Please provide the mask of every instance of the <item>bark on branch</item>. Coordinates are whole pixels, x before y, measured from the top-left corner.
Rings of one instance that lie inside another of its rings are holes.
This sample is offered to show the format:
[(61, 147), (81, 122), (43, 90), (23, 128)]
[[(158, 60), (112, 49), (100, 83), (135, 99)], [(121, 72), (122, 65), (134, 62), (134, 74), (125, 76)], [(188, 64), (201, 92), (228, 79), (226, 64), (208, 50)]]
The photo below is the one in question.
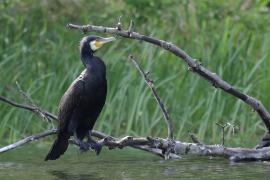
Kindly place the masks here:
[[(205, 145), (197, 140), (193, 140), (197, 143), (180, 142), (182, 141), (175, 140), (174, 148), (170, 151), (169, 156), (170, 159), (179, 159), (181, 155), (188, 155), (215, 156), (219, 156), (228, 158), (232, 161), (238, 162), (239, 161), (270, 160), (270, 147), (259, 149), (237, 148), (228, 148), (221, 145)], [(98, 138), (102, 145), (107, 147), (110, 149), (119, 148), (130, 147), (148, 152), (159, 156), (165, 158), (164, 150), (166, 151), (168, 147), (170, 147), (171, 142), (169, 139), (145, 137), (137, 138), (129, 136), (122, 138), (117, 138), (98, 131), (92, 130), (92, 136)], [(7, 146), (0, 148), (0, 154), (6, 152), (24, 145), (36, 140), (39, 140), (46, 137), (57, 133), (57, 129), (53, 129), (36, 135), (32, 135)], [(6, 103), (15, 107), (20, 108), (34, 112), (32, 109), (33, 107), (20, 104), (10, 100), (0, 95), (0, 101)], [(54, 120), (57, 120), (57, 116), (47, 112)], [(75, 141), (71, 140), (70, 144), (71, 143), (76, 145)]]
[(20, 140), (14, 143), (4, 147), (0, 148), (0, 154), (16, 148), (20, 146), (22, 146), (33, 141), (38, 140), (57, 133), (57, 129), (51, 129), (53, 130), (45, 131), (45, 132), (34, 135), (32, 135), (23, 139)]
[(165, 41), (161, 40), (148, 36), (140, 34), (140, 33), (129, 30), (126, 31), (118, 28), (111, 27), (107, 27), (91, 25), (83, 25), (67, 24), (67, 28), (80, 30), (85, 33), (90, 32), (95, 32), (112, 34), (126, 38), (141, 40), (153, 44), (162, 48), (168, 51), (181, 58), (189, 67), (189, 69), (211, 83), (211, 84), (217, 88), (219, 88), (237, 98), (241, 100), (253, 108), (258, 114), (264, 123), (269, 133), (270, 133), (270, 114), (261, 102), (253, 97), (246, 94), (236, 89), (231, 85), (227, 82), (223, 80), (216, 74), (212, 72), (204, 67), (195, 59), (190, 56), (184, 51), (175, 45), (170, 42)]

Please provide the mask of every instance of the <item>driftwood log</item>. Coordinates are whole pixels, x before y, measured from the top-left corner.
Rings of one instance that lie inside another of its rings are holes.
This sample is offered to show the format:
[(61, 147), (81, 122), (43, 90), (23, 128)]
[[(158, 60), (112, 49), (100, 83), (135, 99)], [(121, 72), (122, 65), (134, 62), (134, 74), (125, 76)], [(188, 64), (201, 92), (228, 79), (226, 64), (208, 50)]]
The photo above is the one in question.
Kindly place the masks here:
[[(93, 131), (93, 136), (104, 146), (108, 147), (109, 149), (129, 147), (138, 149), (152, 153), (166, 159), (178, 159), (185, 154), (208, 156), (221, 156), (235, 162), (242, 161), (257, 161), (270, 160), (270, 147), (260, 148), (262, 149), (235, 148), (225, 147), (224, 144), (220, 145), (205, 145), (198, 140), (194, 134), (189, 134), (193, 142), (191, 143), (175, 140), (173, 136), (173, 128), (170, 117), (165, 107), (155, 89), (154, 84), (137, 62), (133, 56), (128, 57), (141, 74), (156, 100), (158, 105), (162, 112), (168, 128), (168, 136), (166, 139), (157, 137), (134, 137), (128, 136), (121, 138), (117, 138), (98, 131)], [(127, 31), (123, 30), (119, 24), (115, 27), (107, 27), (88, 25), (81, 26), (72, 24), (67, 25), (68, 28), (81, 30), (84, 34), (91, 31), (96, 32), (113, 34), (127, 38), (141, 40), (158, 46), (174, 54), (184, 60), (191, 71), (199, 75), (210, 82), (214, 86), (221, 89), (248, 104), (256, 111), (264, 123), (269, 134), (270, 131), (270, 115), (269, 113), (260, 101), (236, 89), (226, 81), (222, 80), (219, 76), (202, 66), (199, 62), (192, 58), (186, 53), (172, 43), (146, 36), (133, 31), (134, 22), (131, 22)], [(25, 109), (37, 114), (43, 118), (50, 120), (58, 120), (56, 116), (49, 112), (43, 110), (36, 106), (20, 104), (3, 96), (0, 96), (0, 101), (1, 101), (15, 107)], [(36, 135), (32, 135), (10, 145), (0, 148), (0, 154), (8, 151), (28, 143), (57, 133), (58, 129), (53, 129)], [(77, 145), (75, 141), (70, 140), (70, 143)]]

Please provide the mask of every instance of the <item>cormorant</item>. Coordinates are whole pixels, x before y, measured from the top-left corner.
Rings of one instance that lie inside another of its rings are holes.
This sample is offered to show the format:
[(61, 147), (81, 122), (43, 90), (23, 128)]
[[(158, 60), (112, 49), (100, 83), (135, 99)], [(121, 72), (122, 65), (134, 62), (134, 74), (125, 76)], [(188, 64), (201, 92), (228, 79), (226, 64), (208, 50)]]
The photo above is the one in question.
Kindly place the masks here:
[[(58, 159), (67, 150), (69, 142), (68, 141), (70, 137), (74, 135), (75, 140), (79, 145), (82, 151), (88, 150), (90, 148), (94, 149), (98, 155), (101, 150), (101, 145), (91, 139), (91, 131), (105, 103), (106, 95), (107, 91), (106, 70), (105, 64), (100, 58), (93, 55), (96, 51), (98, 49), (104, 44), (115, 40), (115, 37), (106, 38), (95, 36), (89, 36), (82, 38), (80, 44), (80, 58), (85, 68), (78, 78), (77, 77), (64, 94), (61, 99), (59, 107), (59, 131), (56, 139), (45, 159), (45, 161)], [(86, 135), (89, 140), (86, 142), (82, 141)]]

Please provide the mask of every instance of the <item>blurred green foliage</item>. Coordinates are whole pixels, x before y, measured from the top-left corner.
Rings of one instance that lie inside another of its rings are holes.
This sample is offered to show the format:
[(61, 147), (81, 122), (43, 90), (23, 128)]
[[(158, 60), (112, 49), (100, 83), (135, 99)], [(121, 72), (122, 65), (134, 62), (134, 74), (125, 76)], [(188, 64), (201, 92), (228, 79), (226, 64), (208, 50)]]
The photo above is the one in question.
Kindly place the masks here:
[[(210, 0), (165, 0), (161, 1), (151, 0), (102, 0), (77, 0), (43, 0), (39, 1), (27, 0), (0, 0), (0, 94), (22, 103), (26, 103), (17, 90), (15, 82), (18, 81), (22, 87), (32, 98), (37, 105), (56, 114), (59, 100), (71, 82), (79, 75), (83, 68), (79, 59), (78, 44), (83, 35), (78, 31), (72, 31), (65, 28), (66, 23), (91, 24), (109, 26), (115, 26), (121, 15), (123, 26), (127, 28), (130, 20), (134, 19), (136, 31), (175, 43), (193, 57), (200, 60), (204, 66), (216, 73), (239, 89), (261, 100), (270, 111), (270, 70), (270, 21), (269, 0), (222, 0), (218, 1)], [(187, 71), (186, 64), (173, 55), (161, 49), (146, 43), (124, 39), (119, 37), (117, 42), (101, 49), (97, 54), (104, 59), (107, 65), (108, 95), (106, 105), (94, 128), (116, 136), (132, 135), (141, 136), (166, 136), (166, 127), (161, 114), (150, 92), (134, 67), (126, 60), (129, 54), (133, 54), (140, 62), (146, 71), (150, 71), (151, 78), (155, 81), (159, 93), (168, 108), (174, 123), (175, 135), (184, 140), (188, 140), (188, 131), (194, 132), (202, 141), (209, 143), (220, 143), (220, 129), (216, 126), (215, 122), (230, 122), (238, 125), (239, 129), (236, 134), (232, 134), (232, 129), (227, 129), (226, 134), (227, 142), (231, 145), (245, 144), (250, 147), (256, 144), (265, 131), (264, 126), (258, 116), (248, 106), (219, 90), (215, 89), (199, 77)], [(0, 143), (4, 144), (34, 133), (43, 131), (55, 125), (42, 121), (35, 114), (0, 103)]]

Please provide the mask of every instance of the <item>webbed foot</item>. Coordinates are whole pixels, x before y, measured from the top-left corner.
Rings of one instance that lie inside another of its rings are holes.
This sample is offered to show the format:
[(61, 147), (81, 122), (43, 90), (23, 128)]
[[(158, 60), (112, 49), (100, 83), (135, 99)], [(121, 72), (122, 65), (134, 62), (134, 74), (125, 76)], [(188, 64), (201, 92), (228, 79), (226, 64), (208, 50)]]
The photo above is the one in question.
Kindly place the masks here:
[(87, 135), (88, 141), (87, 141), (90, 148), (94, 150), (95, 150), (97, 156), (98, 155), (99, 155), (102, 149), (102, 145), (98, 142), (96, 142), (96, 141), (92, 139), (91, 134), (92, 134), (91, 130), (90, 130)]
[(102, 145), (100, 143), (93, 141), (89, 141), (88, 144), (91, 149), (95, 150), (97, 156), (98, 155), (99, 155), (102, 149)]
[(78, 144), (81, 152), (85, 152), (89, 150), (89, 144), (85, 142), (83, 142), (83, 141), (79, 139), (75, 139), (76, 144)]

